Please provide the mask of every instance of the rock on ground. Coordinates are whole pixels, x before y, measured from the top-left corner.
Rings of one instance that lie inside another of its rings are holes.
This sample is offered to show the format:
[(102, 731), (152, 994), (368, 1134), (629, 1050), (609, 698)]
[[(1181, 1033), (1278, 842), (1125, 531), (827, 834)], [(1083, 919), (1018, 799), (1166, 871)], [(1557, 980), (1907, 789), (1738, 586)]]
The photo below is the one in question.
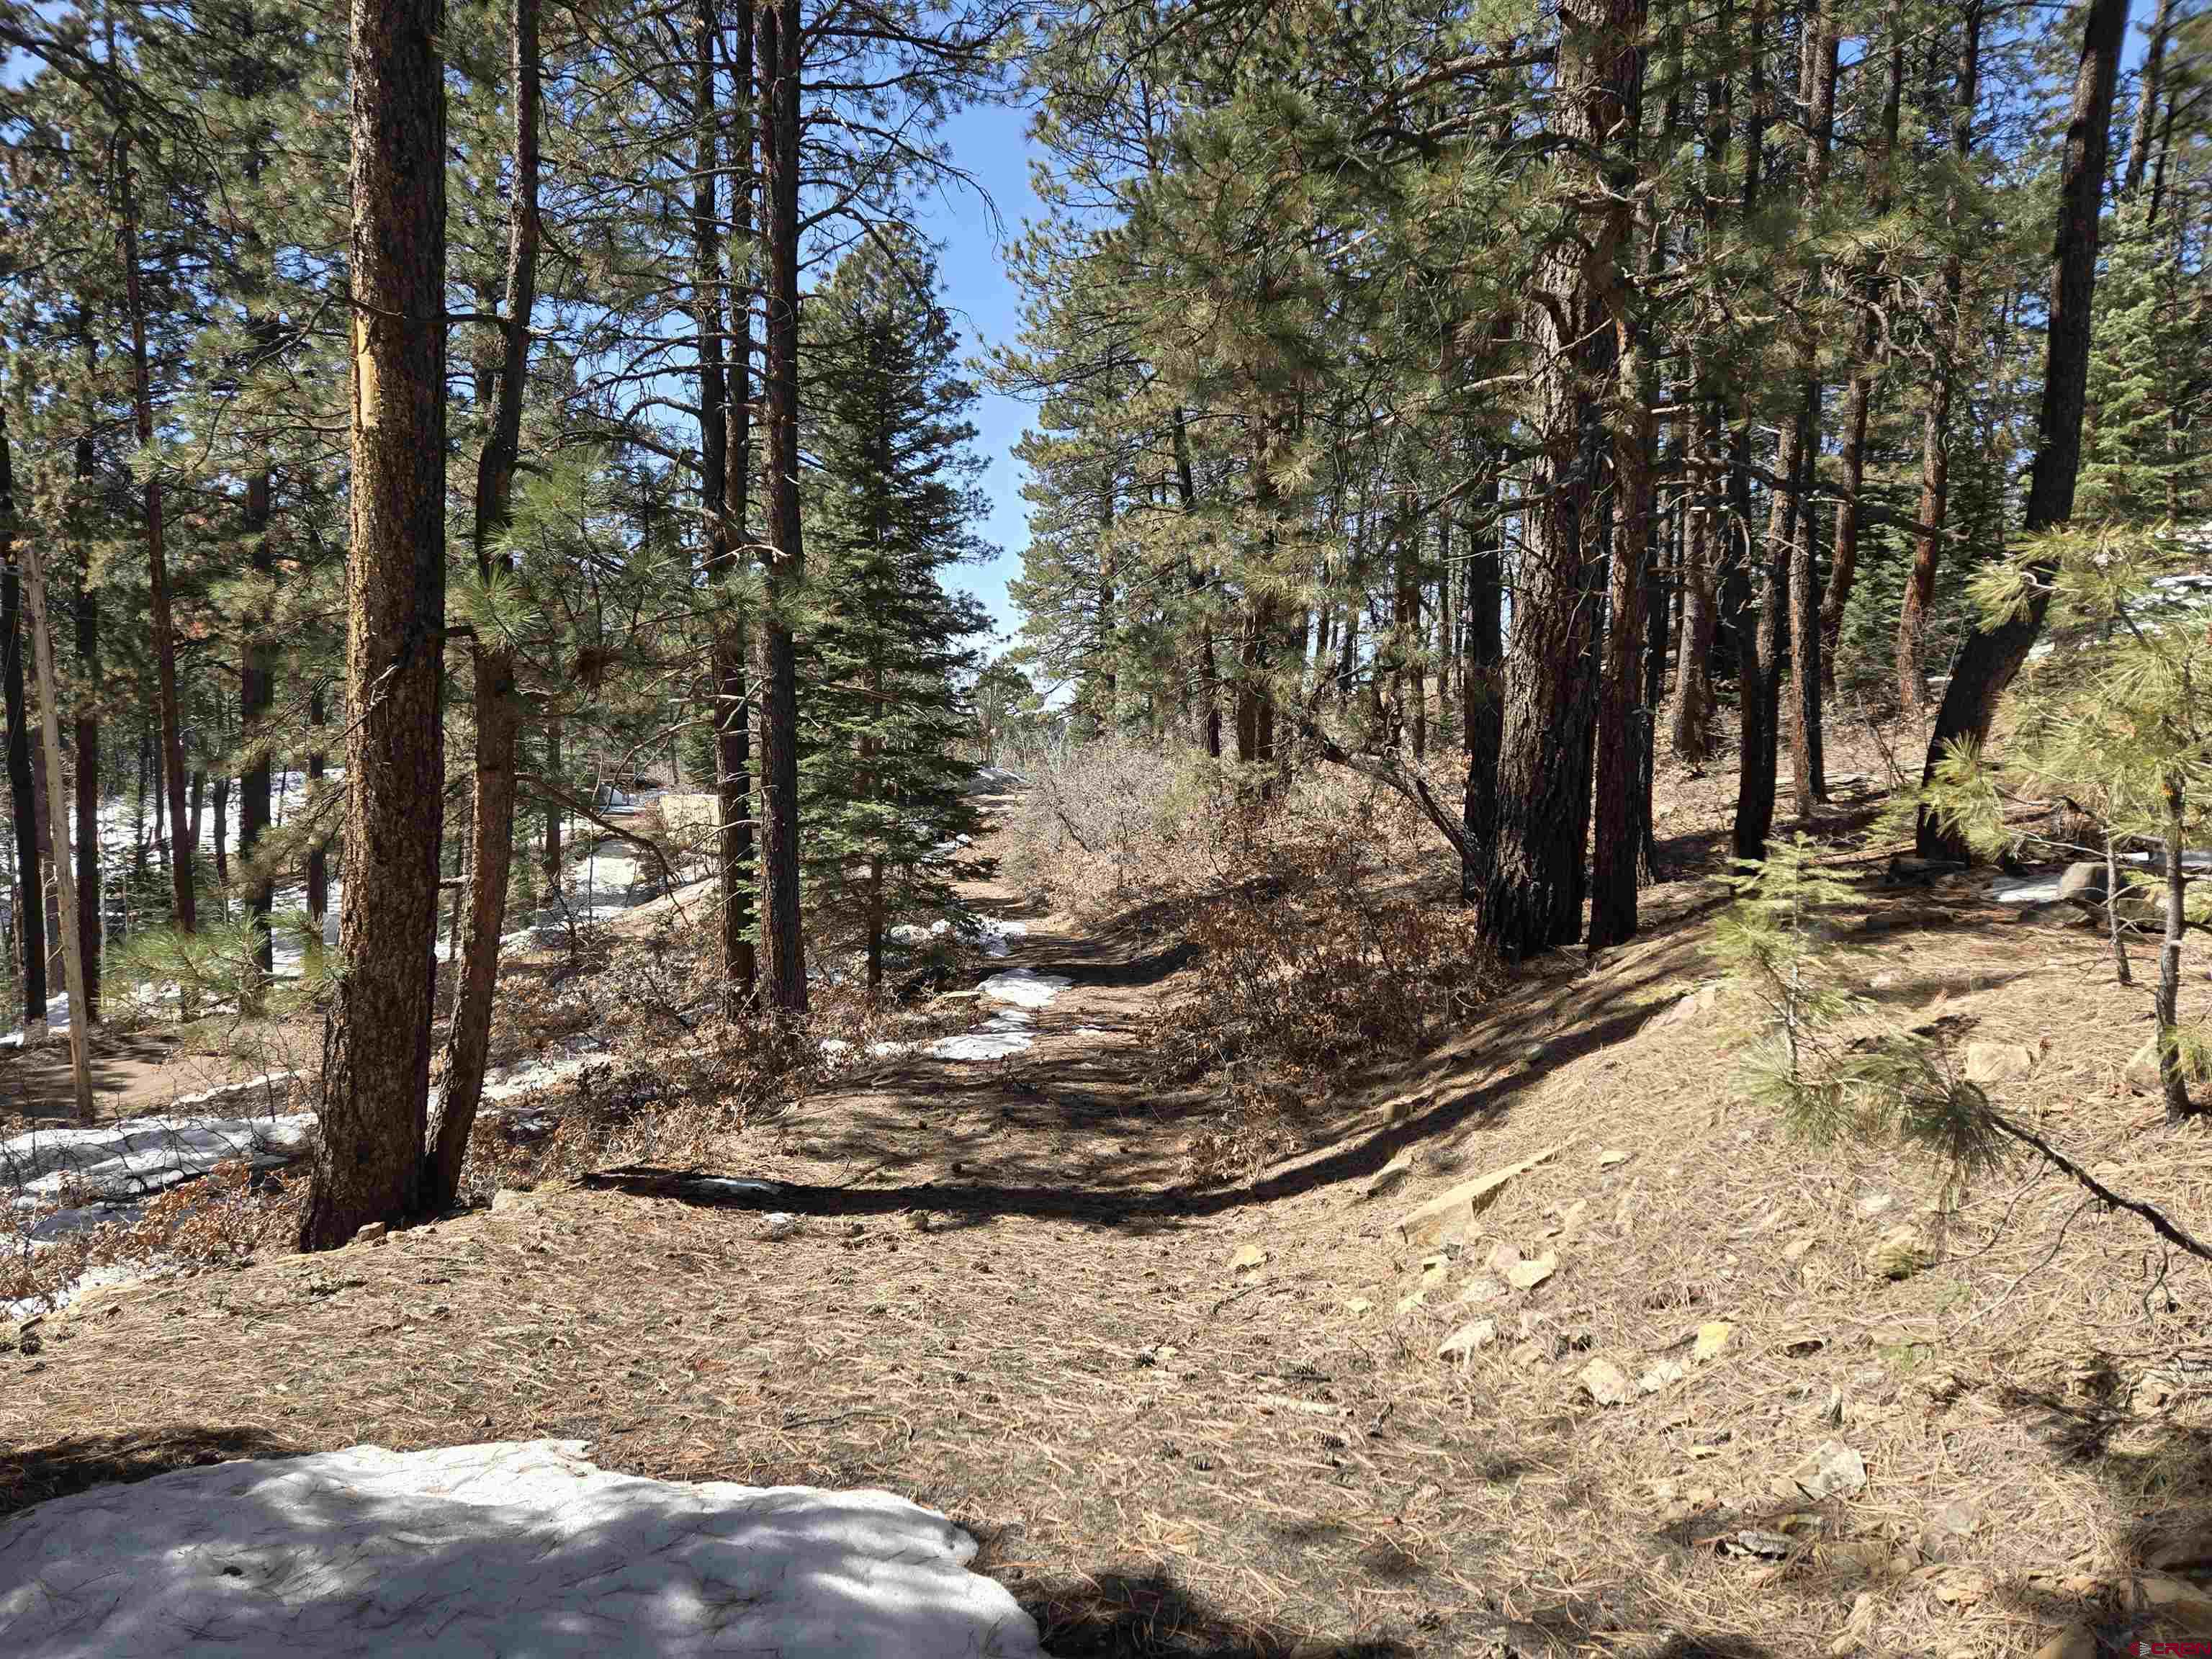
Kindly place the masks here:
[(977, 1546), (945, 1518), (888, 1493), (662, 1482), (600, 1470), (582, 1458), (583, 1443), (543, 1441), (457, 1447), (402, 1455), (368, 1446), (290, 1460), (239, 1462), (94, 1489), (34, 1507), (0, 1526), (0, 1644), (14, 1659), (105, 1655), (158, 1659), (222, 1652), (228, 1659), (527, 1654), (538, 1659), (752, 1653), (915, 1659), (1042, 1659), (1035, 1626), (1001, 1584), (964, 1570)]

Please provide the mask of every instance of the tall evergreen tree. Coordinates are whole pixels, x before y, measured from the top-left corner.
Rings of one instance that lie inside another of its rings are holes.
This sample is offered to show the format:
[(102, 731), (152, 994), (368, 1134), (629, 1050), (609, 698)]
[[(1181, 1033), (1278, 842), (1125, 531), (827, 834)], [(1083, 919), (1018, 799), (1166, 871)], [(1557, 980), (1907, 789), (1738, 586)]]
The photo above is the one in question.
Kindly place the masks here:
[(864, 244), (842, 261), (830, 282), (809, 299), (805, 362), (812, 403), (808, 434), (817, 470), (807, 495), (810, 603), (802, 653), (801, 793), (809, 886), (817, 904), (857, 908), (865, 935), (869, 989), (882, 987), (885, 929), (900, 918), (952, 908), (963, 844), (977, 825), (964, 791), (971, 768), (961, 751), (974, 720), (963, 687), (980, 660), (974, 641), (988, 626), (980, 605), (944, 586), (951, 567), (985, 550), (971, 526), (984, 509), (973, 485), (981, 463), (969, 449), (975, 431), (964, 417), (976, 394), (955, 372), (958, 342), (937, 298), (934, 264), (915, 242), (886, 236)]

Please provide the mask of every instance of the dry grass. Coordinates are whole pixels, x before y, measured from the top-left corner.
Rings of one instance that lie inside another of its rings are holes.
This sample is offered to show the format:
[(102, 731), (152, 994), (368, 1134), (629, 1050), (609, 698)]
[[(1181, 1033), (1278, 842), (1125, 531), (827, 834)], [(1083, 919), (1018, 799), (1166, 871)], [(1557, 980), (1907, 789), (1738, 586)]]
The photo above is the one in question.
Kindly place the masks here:
[[(1565, 954), (1528, 968), (1447, 1044), (1413, 1058), (1346, 1054), (1311, 1103), (1308, 1150), (1218, 1188), (1190, 1184), (1182, 1149), (1216, 1116), (1215, 1097), (1152, 1084), (1152, 1022), (1200, 981), (1152, 911), (1078, 928), (1034, 913), (1024, 959), (1076, 982), (1041, 1018), (1036, 1050), (988, 1066), (896, 1061), (830, 1080), (797, 1111), (757, 1111), (700, 1143), (700, 1167), (783, 1184), (754, 1194), (643, 1170), (537, 1194), (342, 1253), (101, 1296), (0, 1358), (0, 1504), (213, 1455), (370, 1442), (406, 1447), (543, 1434), (590, 1439), (601, 1462), (665, 1476), (889, 1486), (961, 1517), (1064, 1655), (1486, 1654), (2023, 1656), (2075, 1616), (2117, 1645), (2140, 1630), (2130, 1577), (2166, 1552), (2197, 1553), (2212, 1520), (2212, 1388), (2201, 1267), (2164, 1261), (2134, 1221), (2085, 1210), (2062, 1181), (2014, 1165), (1938, 1217), (1939, 1174), (1883, 1156), (1814, 1154), (1731, 1099), (1722, 1006), (1662, 1018), (1705, 983), (1726, 774), (1666, 780), (1671, 884), (1646, 893), (1648, 936), (1594, 963)], [(2205, 1227), (2212, 1188), (2200, 1127), (2172, 1128), (2118, 1078), (2141, 1034), (2142, 994), (2112, 986), (2095, 934), (1999, 911), (1969, 882), (1867, 898), (1865, 978), (1901, 1019), (2039, 1048), (2038, 1066), (2001, 1098), (2116, 1186)], [(1407, 1246), (1395, 1221), (1448, 1184), (1559, 1146), (1448, 1248)], [(1832, 1437), (1864, 1455), (1868, 1486), (1818, 1504), (1776, 1490), (1801, 1457)], [(1476, 1305), (1458, 1300), (1497, 1245), (1557, 1257), (1550, 1279)], [(1902, 1281), (1869, 1273), (1866, 1248), (1907, 1220), (1939, 1238), (1940, 1260)], [(1576, 1381), (1594, 1358), (1660, 1386), (1601, 1408)], [(1437, 1357), (1444, 1335), (1474, 1316), (1495, 1318), (1503, 1339), (1462, 1363)], [(1716, 1357), (1694, 1362), (1684, 1338), (1717, 1320), (1735, 1328)], [(1731, 1553), (1746, 1529), (1787, 1538), (1782, 1559)], [(1382, 1196), (1366, 1187), (1401, 1152), (1412, 1169)], [(1424, 892), (1449, 878), (1431, 864), (1407, 878)], [(801, 1218), (784, 1237), (758, 1212)]]

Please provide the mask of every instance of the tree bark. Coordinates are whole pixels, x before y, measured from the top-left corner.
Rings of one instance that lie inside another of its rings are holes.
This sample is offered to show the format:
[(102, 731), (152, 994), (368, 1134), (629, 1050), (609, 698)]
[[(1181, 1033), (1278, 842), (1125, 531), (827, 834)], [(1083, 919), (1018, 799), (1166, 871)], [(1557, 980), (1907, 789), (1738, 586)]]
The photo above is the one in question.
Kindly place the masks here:
[[(474, 653), (475, 764), (471, 788), (468, 885), (459, 950), (459, 974), (447, 1048), (444, 1086), (429, 1124), (419, 1206), (422, 1213), (439, 1214), (453, 1204), (482, 1093), (512, 863), (516, 796), (516, 757), (522, 718), (515, 650), (510, 644), (478, 639)], [(479, 578), (487, 582), (512, 568), (512, 556), (494, 544), (511, 523), (513, 482), (519, 459), (539, 250), (540, 52), (538, 0), (513, 0), (510, 67), (514, 166), (509, 198), (508, 248), (500, 327), (501, 356), (495, 405), (477, 471), (472, 550)]]
[(760, 789), (760, 979), (767, 1010), (779, 1021), (805, 1015), (808, 1004), (801, 921), (797, 690), (793, 629), (804, 573), (799, 488), (799, 149), (801, 43), (799, 0), (769, 0), (757, 13), (765, 331), (763, 484), (767, 514), (766, 604), (755, 631), (755, 675), (761, 694)]
[[(171, 868), (174, 926), (185, 933), (197, 930), (193, 840), (184, 835), (186, 773), (184, 763), (173, 605), (166, 557), (163, 489), (158, 465), (148, 470), (143, 492), (161, 746), (171, 830)], [(154, 430), (146, 323), (138, 257), (138, 221), (130, 155), (132, 135), (126, 122), (118, 131), (116, 167), (119, 213), (118, 235), (132, 355), (132, 386), (137, 440), (142, 453), (152, 451)], [(113, 61), (112, 24), (108, 50)]]
[(1512, 620), (1498, 781), (1498, 817), (1480, 925), (1486, 939), (1511, 960), (1577, 937), (1586, 834), (1593, 630), (1586, 569), (1601, 555), (1604, 518), (1600, 482), (1608, 446), (1602, 407), (1615, 372), (1618, 347), (1611, 328), (1628, 228), (1627, 194), (1613, 174), (1642, 60), (1644, 0), (1562, 0), (1552, 125), (1572, 148), (1560, 153), (1561, 185), (1571, 192), (1575, 234), (1559, 238), (1539, 260), (1527, 325), (1534, 356), (1534, 457)]
[[(1835, 678), (1835, 659), (1844, 614), (1855, 584), (1862, 520), (1860, 499), (1865, 476), (1865, 443), (1872, 391), (1879, 375), (1879, 331), (1876, 316), (1882, 283), (1879, 270), (1869, 268), (1861, 280), (1861, 300), (1864, 306), (1842, 419), (1841, 464), (1844, 475), (1844, 495), (1838, 506), (1831, 571), (1820, 612), (1820, 678), (1832, 689)], [(1891, 208), (1892, 173), (1900, 125), (1905, 58), (1901, 15), (1894, 1), (1885, 12), (1883, 27), (1889, 39), (1887, 71), (1877, 146), (1869, 161), (1869, 215), (1875, 222), (1886, 217)]]
[(2120, 191), (2123, 199), (2132, 200), (2144, 181), (2150, 146), (2153, 124), (2161, 94), (2164, 58), (2171, 32), (2171, 0), (2157, 0), (2152, 25), (2148, 35), (2145, 57), (2139, 75), (2136, 97)]
[[(306, 892), (307, 908), (316, 930), (318, 946), (322, 941), (322, 931), (328, 908), (328, 860), (325, 838), (318, 833), (311, 842), (307, 857)], [(326, 720), (324, 695), (319, 688), (310, 696), (309, 722), (313, 733), (307, 764), (308, 794), (311, 801), (317, 798), (316, 787), (325, 775), (326, 760), (319, 733)]]
[[(1911, 719), (1922, 714), (1926, 693), (1921, 650), (1940, 562), (1942, 536), (1948, 514), (1950, 426), (1956, 377), (1966, 354), (1967, 323), (1963, 307), (1963, 258), (1957, 247), (1964, 208), (1961, 192), (1954, 189), (1947, 196), (1946, 216), (1953, 246), (1945, 258), (1942, 277), (1948, 336), (1939, 346), (1923, 419), (1922, 474), (1913, 561), (1901, 605), (1896, 639), (1896, 665), (1900, 706)], [(1963, 18), (1963, 42), (1952, 122), (1952, 150), (1955, 166), (1963, 171), (1971, 151), (1973, 118), (1978, 96), (1980, 32), (1984, 12), (1980, 0), (1972, 0)]]
[[(242, 653), (240, 679), (241, 723), (252, 757), (240, 779), (239, 848), (241, 866), (249, 883), (248, 913), (256, 933), (254, 962), (258, 981), (249, 988), (249, 998), (258, 1002), (258, 988), (273, 971), (273, 944), (269, 927), (274, 884), (256, 855), (271, 818), (271, 766), (265, 722), (274, 698), (274, 653), (267, 642), (267, 627), (249, 623), (252, 633)], [(252, 568), (264, 577), (273, 574), (274, 563), (267, 534), (271, 518), (271, 477), (265, 465), (249, 480), (243, 518)], [(219, 823), (217, 846), (222, 845)]]
[[(2179, 997), (2183, 949), (2187, 928), (2186, 898), (2185, 799), (2179, 775), (2170, 774), (2163, 782), (2166, 818), (2164, 839), (2164, 926), (2156, 1001), (2158, 1068), (2168, 1121), (2176, 1123), (2193, 1114), (2179, 1043)], [(2107, 905), (2117, 903), (2118, 890), (2108, 887)]]
[[(1599, 681), (1588, 944), (1592, 951), (1624, 942), (1637, 932), (1638, 876), (1641, 866), (1643, 681), (1654, 496), (1655, 374), (1636, 298), (1626, 281), (1615, 281), (1606, 289), (1603, 323), (1613, 332), (1617, 356), (1615, 383), (1619, 410), (1612, 446), (1613, 501), (1606, 629)], [(1646, 281), (1657, 276), (1663, 263), (1662, 234), (1647, 198), (1638, 216)], [(1638, 56), (1628, 95), (1624, 149), (1632, 167), (1636, 158), (1643, 64)], [(1672, 149), (1668, 132), (1662, 148)]]
[(751, 734), (744, 618), (731, 579), (742, 568), (748, 537), (751, 453), (752, 263), (757, 172), (750, 88), (754, 53), (754, 9), (750, 0), (734, 0), (732, 70), (736, 82), (731, 119), (731, 342), (725, 386), (722, 456), (724, 477), (721, 506), (724, 532), (718, 558), (708, 572), (710, 581), (721, 586), (712, 647), (714, 687), (722, 975), (728, 1012), (734, 1014), (757, 995), (758, 969), (754, 939), (755, 831), (753, 824)]
[(1677, 758), (1694, 766), (1711, 759), (1713, 750), (1712, 718), (1715, 705), (1709, 668), (1717, 631), (1716, 546), (1722, 505), (1711, 487), (1718, 467), (1717, 428), (1709, 401), (1698, 411), (1698, 452), (1691, 464), (1690, 499), (1686, 507), (1680, 580), (1681, 617), (1668, 724), (1670, 748)]
[[(1818, 581), (1816, 522), (1810, 492), (1817, 465), (1821, 398), (1812, 319), (1808, 317), (1797, 343), (1796, 367), (1801, 390), (1801, 457), (1799, 466), (1805, 494), (1798, 503), (1789, 570), (1789, 596), (1793, 684), (1790, 706), (1794, 794), (1800, 817), (1810, 817), (1815, 805), (1826, 800), (1822, 748), (1820, 592)], [(1832, 146), (1839, 34), (1834, 3), (1816, 8), (1808, 1), (1805, 26), (1803, 82), (1808, 89), (1804, 210), (1808, 222), (1815, 220), (1826, 191)]]
[[(76, 711), (73, 738), (76, 760), (76, 793), (77, 908), (76, 922), (85, 981), (82, 1018), (88, 1026), (97, 1022), (100, 1012), (102, 926), (101, 880), (102, 856), (99, 826), (100, 745), (97, 698), (100, 681), (97, 592), (88, 581), (78, 595), (75, 617), (77, 653), (83, 687)], [(82, 441), (80, 477), (89, 474), (89, 439)]]
[(347, 862), (337, 971), (325, 1030), (321, 1127), (300, 1237), (304, 1249), (342, 1246), (365, 1224), (402, 1218), (416, 1201), (425, 1144), (443, 773), (441, 702), (445, 582), (446, 329), (444, 325), (446, 100), (439, 42), (445, 18), (441, 0), (389, 0), (355, 8), (350, 22), (352, 448), (347, 672)]
[[(58, 710), (58, 690), (53, 659), (43, 563), (34, 542), (25, 546), (23, 561), (28, 625), (34, 652), (46, 770), (58, 787), (63, 775)], [(89, 1058), (91, 1028), (82, 957), (77, 935), (72, 927), (59, 927), (70, 1010), (70, 1039), (76, 1112), (80, 1123), (94, 1121), (94, 1105)], [(52, 815), (50, 846), (62, 913), (74, 920), (78, 901), (71, 872), (66, 813)], [(7, 481), (0, 477), (0, 515), (13, 518)]]
[(24, 643), (21, 582), (15, 538), (12, 456), (4, 398), (0, 398), (0, 688), (3, 688), (7, 725), (7, 758), (16, 864), (16, 925), (21, 948), (23, 1014), (27, 1038), (35, 1038), (45, 1030), (49, 995), (41, 854), (37, 824), (23, 660)]
[[(2090, 0), (2065, 143), (2053, 256), (2044, 385), (2021, 531), (2028, 538), (2063, 526), (2071, 516), (2078, 472), (2090, 350), (2093, 304), (2109, 130), (2129, 0)], [(1998, 700), (2027, 657), (2048, 610), (2052, 566), (2039, 561), (2027, 605), (1999, 624), (1976, 627), (1961, 643), (1928, 748), (1923, 781), (1930, 779), (1947, 752), (1978, 746), (1987, 737)], [(1971, 853), (1959, 830), (1924, 807), (1920, 811), (1916, 845), (1921, 857), (1966, 861)]]

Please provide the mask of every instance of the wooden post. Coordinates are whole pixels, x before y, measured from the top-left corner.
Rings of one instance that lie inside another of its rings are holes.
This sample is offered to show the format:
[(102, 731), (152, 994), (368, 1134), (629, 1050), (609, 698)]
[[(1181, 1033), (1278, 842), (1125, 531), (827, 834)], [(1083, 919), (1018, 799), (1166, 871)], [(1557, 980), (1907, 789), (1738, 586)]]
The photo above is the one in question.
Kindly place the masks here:
[[(79, 1121), (89, 1123), (95, 1116), (89, 1059), (90, 1012), (81, 939), (74, 923), (77, 912), (75, 877), (70, 855), (67, 813), (55, 811), (49, 817), (53, 869), (58, 887), (66, 986), (70, 1000), (70, 1038), (76, 1112)], [(46, 775), (57, 786), (63, 775), (55, 675), (41, 554), (34, 538), (22, 548), (21, 556), (33, 653)]]

